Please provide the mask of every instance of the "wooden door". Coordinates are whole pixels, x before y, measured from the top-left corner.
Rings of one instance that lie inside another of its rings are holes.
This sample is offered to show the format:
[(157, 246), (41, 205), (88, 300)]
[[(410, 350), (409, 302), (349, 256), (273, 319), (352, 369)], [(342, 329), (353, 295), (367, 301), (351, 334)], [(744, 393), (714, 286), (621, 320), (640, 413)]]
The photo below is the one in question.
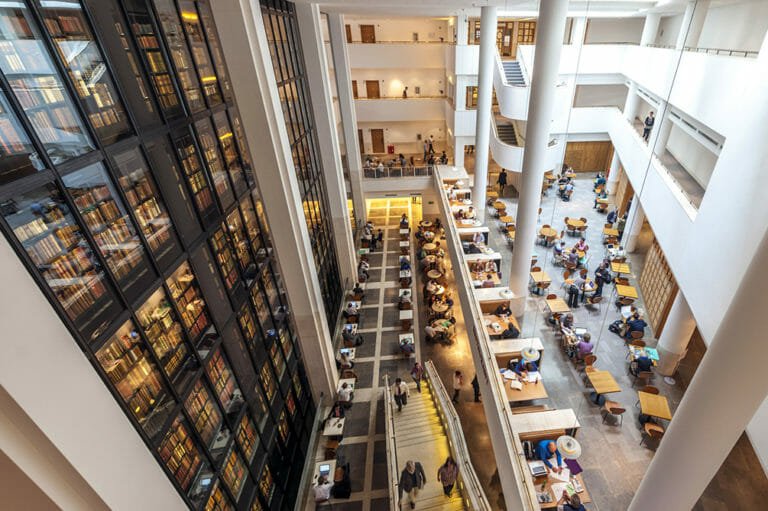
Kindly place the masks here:
[(536, 23), (535, 21), (521, 21), (516, 23), (516, 27), (513, 46), (511, 50), (511, 56), (516, 59), (517, 46), (521, 44), (527, 45), (531, 45), (535, 43)]
[(642, 273), (638, 281), (642, 295), (646, 317), (657, 338), (661, 335), (670, 309), (678, 290), (677, 284), (665, 258), (660, 246), (655, 238), (646, 256)]
[(359, 145), (360, 153), (363, 154), (365, 153), (365, 147), (364, 142), (363, 131), (362, 129), (358, 129), (358, 133)]
[(345, 24), (345, 28), (346, 36), (347, 43), (352, 43), (352, 34), (351, 25), (347, 24)]
[(356, 99), (358, 98), (358, 85), (356, 80), (353, 80), (352, 83), (353, 98)]
[(385, 153), (384, 133), (384, 129), (371, 129), (372, 149), (372, 153), (376, 154), (380, 154)]
[(366, 90), (367, 98), (380, 98), (380, 94), (379, 83), (377, 80), (366, 80)]
[(513, 38), (514, 22), (499, 22), (497, 26), (497, 46), (502, 57), (508, 57), (513, 55), (512, 51), (514, 43)]
[(567, 142), (564, 162), (572, 167), (575, 171), (588, 172), (606, 171), (610, 167), (610, 163), (613, 153), (613, 146), (609, 140), (604, 142)]
[(360, 25), (361, 37), (362, 43), (376, 43), (375, 32), (375, 25)]

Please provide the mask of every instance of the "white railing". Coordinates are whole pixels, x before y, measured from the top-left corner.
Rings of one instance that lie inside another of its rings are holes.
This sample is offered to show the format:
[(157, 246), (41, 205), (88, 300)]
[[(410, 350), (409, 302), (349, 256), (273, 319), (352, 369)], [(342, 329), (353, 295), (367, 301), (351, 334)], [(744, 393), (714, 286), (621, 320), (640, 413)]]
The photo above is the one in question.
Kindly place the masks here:
[(459, 468), (459, 489), (467, 509), (479, 511), (488, 511), (492, 509), (483, 490), (471, 460), (459, 417), (447, 392), (431, 360), (424, 363), (426, 377), (432, 392), (432, 397), (447, 436), (451, 453)]
[(400, 509), (399, 494), (399, 465), (397, 459), (396, 443), (394, 421), (394, 406), (389, 376), (384, 374), (384, 396), (385, 422), (386, 452), (389, 477), (388, 487), (391, 509)]
[(386, 167), (379, 169), (376, 167), (368, 168), (364, 168), (364, 178), (371, 179), (389, 178), (420, 177), (431, 176), (434, 172), (434, 165), (425, 165), (427, 166)]

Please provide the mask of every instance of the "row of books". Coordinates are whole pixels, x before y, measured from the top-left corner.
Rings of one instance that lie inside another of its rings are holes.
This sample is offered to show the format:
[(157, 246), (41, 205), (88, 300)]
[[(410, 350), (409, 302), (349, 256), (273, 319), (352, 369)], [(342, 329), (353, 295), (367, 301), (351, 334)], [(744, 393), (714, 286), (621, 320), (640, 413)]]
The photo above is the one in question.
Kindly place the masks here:
[(80, 18), (76, 16), (68, 16), (56, 15), (56, 17), (45, 17), (44, 22), (48, 31), (52, 37), (60, 36), (65, 34), (70, 35), (86, 35), (86, 30)]
[(192, 392), (187, 399), (185, 403), (185, 407), (197, 430), (205, 444), (210, 444), (219, 428), (222, 420), (221, 414), (201, 380), (198, 380)]
[[(32, 112), (29, 116), (38, 136), (43, 143), (56, 144), (62, 142), (63, 138), (72, 133), (82, 135), (80, 125), (76, 122), (74, 117), (68, 106), (61, 106), (50, 110), (40, 110)], [(55, 124), (51, 121), (53, 117)]]
[(94, 128), (98, 130), (122, 122), (121, 116), (118, 110), (114, 108), (108, 108), (99, 112), (93, 112), (88, 115), (90, 121)]
[(34, 108), (43, 105), (49, 105), (63, 102), (65, 98), (62, 91), (62, 87), (58, 80), (53, 76), (34, 76), (36, 77), (21, 78), (15, 79), (10, 81), (10, 85), (16, 96), (24, 109)]
[(114, 201), (110, 201), (102, 202), (92, 206), (80, 207), (83, 218), (86, 224), (91, 231), (97, 231), (103, 228), (118, 219), (121, 214)]
[(232, 450), (228, 457), (222, 472), (222, 477), (225, 483), (236, 498), (239, 498), (245, 479), (246, 468), (244, 463), (235, 450)]
[[(70, 318), (75, 319), (89, 312), (92, 306), (102, 297), (106, 294), (106, 287), (104, 286), (102, 273), (98, 273), (94, 270), (91, 270), (81, 276), (77, 283), (71, 283), (64, 285), (60, 285), (52, 286), (59, 301), (66, 311)], [(53, 268), (50, 272), (45, 272), (46, 279), (50, 280), (59, 278), (57, 268)]]
[(208, 362), (206, 366), (206, 372), (214, 386), (216, 392), (219, 397), (221, 402), (225, 409), (229, 407), (235, 390), (235, 383), (232, 374), (223, 357), (220, 350), (217, 350)]
[(106, 185), (99, 185), (86, 188), (79, 188), (72, 192), (76, 195), (74, 200), (79, 209), (82, 210), (86, 209), (92, 206), (96, 203), (113, 198), (109, 189)]
[(200, 454), (198, 449), (195, 445), (186, 427), (178, 418), (166, 435), (158, 449), (159, 455), (169, 469), (174, 475), (181, 488), (185, 491), (189, 488), (193, 477), (201, 463)]

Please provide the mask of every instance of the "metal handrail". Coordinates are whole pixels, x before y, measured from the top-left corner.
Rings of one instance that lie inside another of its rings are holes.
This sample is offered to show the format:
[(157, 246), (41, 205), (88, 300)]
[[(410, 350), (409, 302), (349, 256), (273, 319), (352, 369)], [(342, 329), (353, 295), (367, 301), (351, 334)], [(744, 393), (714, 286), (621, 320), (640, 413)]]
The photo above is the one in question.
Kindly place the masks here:
[(399, 465), (397, 460), (396, 441), (394, 422), (394, 406), (388, 373), (383, 376), (384, 382), (384, 393), (386, 453), (390, 478), (388, 487), (391, 509), (400, 509), (399, 494)]
[(403, 167), (399, 166), (391, 167), (384, 166), (381, 170), (376, 167), (366, 168), (363, 169), (364, 178), (369, 179), (394, 178), (413, 177), (427, 177), (433, 175), (434, 171), (435, 165), (424, 165), (420, 166), (407, 166)]
[(449, 441), (449, 446), (452, 456), (459, 467), (458, 479), (461, 492), (467, 508), (479, 511), (492, 510), (485, 494), (471, 460), (459, 417), (433, 363), (430, 359), (424, 363), (425, 373), (432, 392), (432, 398), (436, 408), (441, 417), (443, 426)]
[(373, 98), (365, 97), (356, 97), (354, 101), (377, 100), (401, 100), (424, 99), (448, 99), (448, 95), (442, 94), (444, 95), (410, 95), (404, 98), (401, 96), (394, 95), (392, 96), (381, 96)]
[[(701, 47), (694, 47), (686, 46), (681, 50), (696, 53), (702, 53), (715, 55), (740, 57), (747, 58), (758, 58), (759, 51), (717, 48)], [(644, 46), (665, 49), (679, 49), (674, 45), (665, 45), (652, 43)]]
[(364, 44), (368, 45), (373, 44), (438, 44), (436, 45), (445, 44), (455, 44), (448, 41), (423, 41), (405, 40), (399, 41), (395, 40), (389, 41), (384, 41), (376, 40), (375, 42), (369, 43), (365, 43), (361, 41), (353, 41), (347, 44)]

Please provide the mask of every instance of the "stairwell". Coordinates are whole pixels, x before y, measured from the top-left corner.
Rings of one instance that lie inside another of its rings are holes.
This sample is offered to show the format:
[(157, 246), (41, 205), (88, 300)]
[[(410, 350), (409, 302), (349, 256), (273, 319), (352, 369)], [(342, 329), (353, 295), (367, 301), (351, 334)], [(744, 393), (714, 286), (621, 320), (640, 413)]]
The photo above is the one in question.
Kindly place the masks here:
[[(426, 483), (416, 499), (416, 510), (436, 510), (453, 511), (466, 509), (457, 484), (454, 488), (450, 498), (444, 496), (442, 486), (437, 480), (437, 471), (450, 454), (448, 440), (436, 408), (428, 385), (423, 381), (421, 393), (417, 392), (414, 384), (410, 384), (410, 397), (400, 413), (394, 409), (394, 423), (398, 469), (402, 470), (408, 460), (419, 461), (422, 465), (426, 475)], [(406, 504), (402, 508), (407, 511), (411, 507)]]
[(522, 70), (518, 61), (510, 60), (512, 61), (503, 61), (502, 64), (504, 69), (506, 80), (508, 85), (521, 86), (526, 86), (525, 78), (524, 78)]
[(508, 122), (502, 117), (495, 117), (496, 129), (499, 140), (508, 145), (513, 146), (519, 146), (519, 144), (515, 128), (513, 124)]

